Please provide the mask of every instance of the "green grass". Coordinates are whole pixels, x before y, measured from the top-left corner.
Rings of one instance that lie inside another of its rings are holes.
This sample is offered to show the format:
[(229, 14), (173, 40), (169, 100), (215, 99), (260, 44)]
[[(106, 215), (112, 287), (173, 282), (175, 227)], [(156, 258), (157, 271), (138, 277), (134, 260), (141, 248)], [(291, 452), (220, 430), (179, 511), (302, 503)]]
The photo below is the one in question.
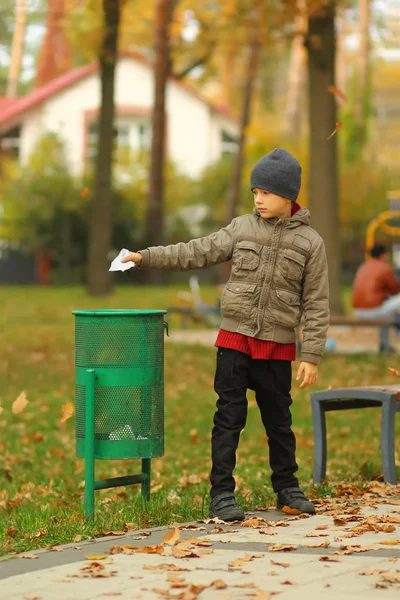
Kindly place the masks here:
[[(121, 530), (127, 522), (139, 528), (205, 517), (208, 500), (208, 486), (210, 433), (216, 398), (213, 389), (215, 348), (165, 343), (165, 427), (166, 455), (153, 461), (152, 502), (146, 506), (142, 503), (139, 486), (96, 492), (96, 520), (90, 525), (83, 518), (84, 462), (75, 457), (74, 418), (60, 425), (61, 405), (74, 400), (74, 324), (71, 310), (87, 308), (162, 308), (174, 302), (179, 286), (153, 289), (133, 286), (119, 289), (107, 299), (88, 298), (82, 289), (0, 288), (0, 322), (2, 357), (0, 364), (0, 401), (3, 411), (0, 415), (0, 541), (2, 554), (58, 544), (100, 535), (107, 530)], [(311, 482), (313, 445), (313, 434), (308, 390), (299, 390), (298, 383), (293, 382), (293, 419), (298, 445), (299, 476), (306, 489), (314, 495), (334, 494), (332, 483), (342, 480), (355, 481), (358, 486), (380, 472), (379, 451), (379, 412), (373, 409), (329, 414), (328, 483), (314, 489)], [(274, 504), (274, 498), (269, 479), (268, 448), (253, 394), (249, 393), (249, 421), (241, 437), (236, 474), (239, 492), (247, 509)], [(321, 365), (317, 389), (333, 386), (397, 383), (386, 368), (398, 366), (395, 357), (326, 355)], [(139, 472), (140, 461), (96, 461), (96, 477), (100, 478)], [(12, 414), (12, 403), (23, 390), (30, 402), (21, 414)], [(211, 288), (205, 288), (203, 297), (213, 302), (218, 294)], [(171, 336), (177, 323), (171, 318)], [(396, 432), (400, 440), (400, 420)]]

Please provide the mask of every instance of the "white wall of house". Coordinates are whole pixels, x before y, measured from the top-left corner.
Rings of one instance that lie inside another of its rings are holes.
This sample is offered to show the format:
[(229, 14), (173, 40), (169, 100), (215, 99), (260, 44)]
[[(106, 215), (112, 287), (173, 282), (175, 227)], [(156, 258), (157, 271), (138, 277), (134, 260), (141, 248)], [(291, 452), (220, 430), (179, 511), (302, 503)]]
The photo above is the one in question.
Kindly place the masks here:
[[(211, 108), (209, 104), (174, 81), (170, 81), (167, 88), (167, 140), (168, 158), (175, 162), (181, 172), (191, 176), (198, 176), (205, 167), (219, 158), (222, 152), (222, 130), (226, 130), (234, 136), (238, 135), (238, 125)], [(100, 100), (100, 82), (97, 72), (50, 98), (23, 118), (20, 155), (24, 163), (41, 135), (46, 132), (55, 132), (64, 140), (67, 159), (73, 174), (78, 175), (84, 170), (85, 146), (85, 112), (98, 110)], [(116, 125), (124, 128), (123, 133), (131, 147), (138, 148), (147, 137), (147, 144), (150, 138), (150, 122), (153, 99), (153, 72), (147, 65), (133, 59), (124, 58), (119, 61), (116, 72), (115, 104), (124, 110), (116, 116)]]

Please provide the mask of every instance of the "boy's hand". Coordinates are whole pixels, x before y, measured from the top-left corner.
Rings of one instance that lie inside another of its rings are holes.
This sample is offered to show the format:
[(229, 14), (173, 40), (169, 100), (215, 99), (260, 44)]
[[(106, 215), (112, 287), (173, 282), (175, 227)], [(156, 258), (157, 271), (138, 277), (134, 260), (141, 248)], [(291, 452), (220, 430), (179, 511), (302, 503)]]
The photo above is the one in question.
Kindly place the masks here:
[(127, 256), (121, 259), (122, 264), (123, 263), (126, 263), (130, 261), (133, 261), (139, 267), (142, 262), (142, 256), (140, 253), (134, 252), (129, 252), (131, 253)]
[(318, 376), (318, 366), (315, 364), (307, 362), (301, 362), (297, 373), (296, 380), (300, 379), (304, 372), (304, 377), (303, 381), (300, 385), (300, 388), (304, 388), (314, 384), (317, 380)]

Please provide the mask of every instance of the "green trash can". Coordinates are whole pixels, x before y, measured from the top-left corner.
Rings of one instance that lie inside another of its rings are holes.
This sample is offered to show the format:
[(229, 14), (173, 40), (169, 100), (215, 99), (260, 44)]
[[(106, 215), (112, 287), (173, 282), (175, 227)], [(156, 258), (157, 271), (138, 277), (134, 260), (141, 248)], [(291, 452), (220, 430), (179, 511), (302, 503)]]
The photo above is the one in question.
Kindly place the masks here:
[[(151, 458), (164, 455), (164, 329), (168, 327), (164, 320), (165, 310), (73, 310), (75, 317), (76, 419), (76, 455), (85, 459), (85, 515), (94, 516), (94, 490), (139, 483), (142, 487), (142, 495), (149, 501), (150, 494)], [(142, 472), (138, 474), (97, 481), (95, 479), (95, 459), (142, 459)]]

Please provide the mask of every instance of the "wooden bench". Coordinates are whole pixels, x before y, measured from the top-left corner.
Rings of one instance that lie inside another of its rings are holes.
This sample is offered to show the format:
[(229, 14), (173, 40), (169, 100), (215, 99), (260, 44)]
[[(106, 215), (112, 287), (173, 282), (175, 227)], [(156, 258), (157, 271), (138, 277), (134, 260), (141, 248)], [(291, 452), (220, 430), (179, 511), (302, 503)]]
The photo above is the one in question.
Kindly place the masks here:
[[(380, 332), (379, 339), (379, 352), (384, 353), (391, 353), (393, 350), (390, 344), (390, 338), (389, 333), (391, 327), (398, 327), (400, 323), (389, 320), (377, 319), (363, 319), (354, 317), (338, 316), (330, 316), (330, 327), (337, 326), (362, 327), (368, 327), (379, 328)], [(301, 342), (299, 338), (298, 346), (298, 350), (301, 351)], [(302, 326), (300, 330), (301, 333)]]
[(395, 432), (395, 413), (400, 411), (400, 385), (389, 385), (387, 386), (377, 386), (346, 388), (328, 390), (311, 393), (311, 399), (314, 434), (314, 458), (313, 479), (314, 483), (319, 483), (325, 479), (326, 473), (327, 451), (326, 421), (325, 412), (370, 407), (381, 407), (381, 451), (383, 475), (384, 481), (393, 484), (397, 483), (395, 460), (395, 448), (394, 444)]
[(391, 327), (399, 326), (399, 324), (390, 320), (380, 319), (364, 319), (355, 317), (331, 316), (330, 319), (330, 326), (340, 325), (354, 327), (368, 327), (379, 328), (380, 332), (379, 341), (379, 351), (382, 353), (390, 353), (391, 351), (389, 331)]

